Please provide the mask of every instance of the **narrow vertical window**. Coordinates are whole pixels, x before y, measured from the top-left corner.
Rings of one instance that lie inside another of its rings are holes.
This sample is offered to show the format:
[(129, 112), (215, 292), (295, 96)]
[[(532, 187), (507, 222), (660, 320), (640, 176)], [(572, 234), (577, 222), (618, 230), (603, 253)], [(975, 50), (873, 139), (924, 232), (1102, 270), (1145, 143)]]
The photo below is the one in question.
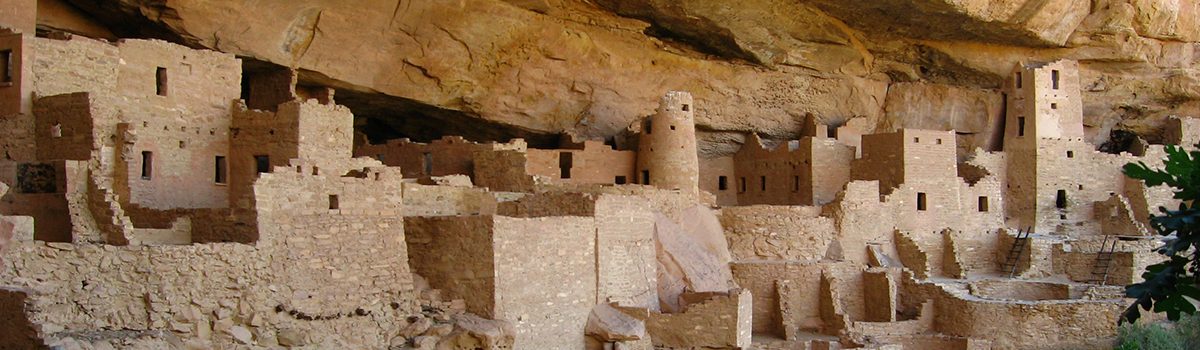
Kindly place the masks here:
[(215, 183), (220, 184), (225, 184), (227, 180), (226, 178), (227, 174), (226, 167), (227, 169), (226, 158), (223, 156), (215, 156), (215, 169), (214, 178)]
[(340, 206), (339, 199), (338, 195), (329, 195), (328, 198), (328, 205), (329, 209), (334, 210), (339, 209)]
[(1056, 208), (1063, 209), (1067, 208), (1068, 204), (1067, 198), (1067, 194), (1065, 190), (1059, 189), (1061, 190), (1057, 190), (1056, 197)]
[(256, 173), (269, 173), (271, 170), (269, 156), (265, 155), (256, 155), (252, 157), (254, 157)]
[(13, 80), (14, 72), (12, 58), (12, 50), (2, 50), (0, 53), (0, 83), (11, 83)]
[(642, 170), (641, 174), (642, 176), (642, 184), (645, 185), (650, 185), (650, 174), (649, 170)]
[(1021, 72), (1017, 72), (1016, 74), (1015, 72), (1015, 84), (1018, 89), (1022, 88), (1022, 74)]
[(645, 125), (644, 129), (646, 134), (651, 134), (652, 132), (652, 120), (647, 119), (645, 123)]
[(918, 192), (917, 195), (917, 210), (920, 211), (925, 211), (927, 208), (926, 197), (926, 193), (922, 192)]
[(728, 190), (727, 189), (727, 177), (725, 176), (719, 176), (718, 179), (718, 189), (722, 191)]
[(979, 198), (978, 196), (978, 211), (981, 212), (988, 212), (989, 210), (989, 204), (988, 197), (984, 196), (980, 196)]
[(747, 186), (746, 182), (747, 182), (745, 177), (740, 177), (739, 180), (739, 193), (743, 193), (747, 191)]
[(425, 175), (432, 175), (433, 164), (432, 155), (430, 152), (424, 152), (422, 155), (422, 163), (423, 171)]
[(1025, 117), (1021, 116), (1023, 117), (1018, 117), (1018, 136), (1024, 136), (1025, 134)]
[(766, 183), (766, 176), (760, 176), (760, 190), (762, 191), (766, 191), (767, 186)]
[(573, 165), (573, 152), (559, 152), (559, 157), (560, 179), (571, 179), (571, 172)]
[(167, 79), (167, 72), (166, 68), (161, 67), (157, 67), (156, 72), (156, 94), (160, 96), (167, 96), (168, 92)]
[(1059, 85), (1060, 75), (1058, 70), (1052, 70), (1052, 88), (1057, 90), (1058, 88), (1059, 90)]
[(794, 176), (793, 179), (793, 192), (799, 192), (800, 190), (800, 176)]
[(153, 156), (152, 152), (148, 151), (144, 151), (140, 153), (142, 158), (141, 167), (141, 178), (145, 180), (150, 180), (152, 176), (153, 162)]

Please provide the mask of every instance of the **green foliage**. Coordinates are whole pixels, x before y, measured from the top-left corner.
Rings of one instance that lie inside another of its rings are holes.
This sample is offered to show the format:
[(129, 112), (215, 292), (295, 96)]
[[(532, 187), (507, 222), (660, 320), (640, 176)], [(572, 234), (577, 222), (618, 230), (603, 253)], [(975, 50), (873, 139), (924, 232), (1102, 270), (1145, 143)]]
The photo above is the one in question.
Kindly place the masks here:
[(1189, 316), (1184, 317), (1175, 323), (1175, 330), (1183, 343), (1185, 349), (1200, 349), (1200, 312)]
[(1151, 225), (1161, 236), (1166, 236), (1165, 244), (1156, 251), (1168, 257), (1166, 261), (1148, 266), (1142, 276), (1145, 281), (1126, 286), (1126, 295), (1137, 300), (1123, 313), (1121, 322), (1132, 322), (1141, 317), (1141, 310), (1152, 310), (1158, 313), (1166, 313), (1170, 320), (1179, 320), (1181, 315), (1195, 313), (1195, 306), (1187, 298), (1200, 300), (1199, 276), (1200, 268), (1197, 253), (1200, 249), (1200, 213), (1194, 204), (1200, 197), (1200, 151), (1187, 152), (1176, 146), (1166, 147), (1168, 156), (1164, 161), (1164, 169), (1151, 169), (1143, 162), (1127, 164), (1123, 169), (1124, 173), (1131, 178), (1143, 180), (1148, 187), (1166, 185), (1174, 188), (1174, 197), (1182, 202), (1177, 210), (1170, 210), (1164, 207), (1158, 208), (1161, 213), (1150, 218)]
[(1117, 345), (1116, 350), (1180, 350), (1187, 349), (1184, 344), (1179, 335), (1166, 329), (1160, 325), (1156, 324), (1144, 325), (1142, 324), (1133, 323), (1122, 325), (1118, 331)]

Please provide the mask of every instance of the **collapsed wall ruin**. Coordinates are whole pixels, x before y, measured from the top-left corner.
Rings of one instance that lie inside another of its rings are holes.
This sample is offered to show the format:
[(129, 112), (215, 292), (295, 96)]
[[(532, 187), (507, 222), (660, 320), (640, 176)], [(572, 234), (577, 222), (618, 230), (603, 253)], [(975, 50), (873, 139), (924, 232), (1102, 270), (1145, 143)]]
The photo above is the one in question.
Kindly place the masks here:
[[(737, 348), (785, 346), (948, 349), (1102, 347), (1115, 333), (1115, 319), (1126, 304), (1117, 285), (1139, 281), (1138, 271), (1157, 260), (1147, 224), (1151, 208), (1172, 203), (1168, 193), (1124, 178), (1118, 168), (1129, 161), (1160, 165), (1164, 146), (1139, 143), (1134, 153), (1104, 154), (1083, 140), (1077, 64), (1067, 61), (1018, 66), (1006, 88), (1011, 91), (1002, 153), (979, 150), (960, 163), (954, 131), (908, 129), (869, 134), (856, 122), (833, 128), (806, 117), (803, 138), (772, 146), (754, 134), (740, 151), (727, 158), (698, 158), (694, 101), (686, 91), (664, 94), (657, 113), (631, 127), (640, 131), (637, 150), (625, 150), (594, 140), (550, 150), (529, 148), (523, 140), (480, 144), (451, 135), (427, 144), (397, 139), (378, 146), (356, 141), (352, 111), (337, 105), (332, 88), (297, 86), (296, 71), (281, 69), (244, 76), (238, 57), (154, 40), (103, 41), (76, 37), (44, 37), (9, 30), (0, 36), (0, 50), (11, 53), (12, 84), (0, 86), (0, 325), (0, 347), (97, 346), (226, 348), (235, 347), (572, 349)], [(1183, 146), (1200, 142), (1197, 119), (1174, 118), (1167, 139)]]

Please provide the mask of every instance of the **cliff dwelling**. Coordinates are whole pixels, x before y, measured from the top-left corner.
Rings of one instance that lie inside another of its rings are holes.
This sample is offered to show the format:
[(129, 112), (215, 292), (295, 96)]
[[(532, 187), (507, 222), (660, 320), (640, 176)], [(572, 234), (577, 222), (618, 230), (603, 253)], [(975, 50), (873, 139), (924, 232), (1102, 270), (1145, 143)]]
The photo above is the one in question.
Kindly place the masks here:
[[(1056, 0), (1016, 25), (937, 1), (854, 3), (811, 1), (768, 5), (761, 1), (717, 13), (702, 1), (531, 1), (401, 2), (356, 5), (303, 1), (268, 4), (227, 1), (136, 2), (132, 1), (0, 0), (0, 349), (945, 349), (1113, 349), (1121, 314), (1131, 304), (1124, 287), (1142, 281), (1144, 268), (1165, 259), (1151, 221), (1158, 208), (1181, 206), (1170, 190), (1126, 177), (1121, 167), (1131, 162), (1161, 167), (1170, 147), (1200, 145), (1195, 9), (1163, 13), (1127, 4), (1141, 22), (1122, 34), (1153, 51), (1107, 41), (1120, 13)], [(734, 18), (758, 17), (770, 29), (753, 30)], [(880, 11), (906, 11), (914, 20), (879, 18)], [(813, 22), (800, 24), (771, 9)]]

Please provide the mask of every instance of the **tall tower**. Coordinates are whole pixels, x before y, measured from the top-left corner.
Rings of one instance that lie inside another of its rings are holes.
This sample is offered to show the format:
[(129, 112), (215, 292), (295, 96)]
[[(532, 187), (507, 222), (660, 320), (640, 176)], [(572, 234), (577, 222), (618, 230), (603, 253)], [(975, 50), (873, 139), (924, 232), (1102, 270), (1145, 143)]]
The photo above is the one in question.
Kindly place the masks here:
[(643, 123), (639, 141), (639, 148), (637, 157), (638, 183), (668, 189), (676, 189), (685, 193), (698, 194), (698, 160), (695, 130), (693, 97), (688, 93), (680, 91), (670, 91), (661, 98), (657, 113), (649, 118)]

